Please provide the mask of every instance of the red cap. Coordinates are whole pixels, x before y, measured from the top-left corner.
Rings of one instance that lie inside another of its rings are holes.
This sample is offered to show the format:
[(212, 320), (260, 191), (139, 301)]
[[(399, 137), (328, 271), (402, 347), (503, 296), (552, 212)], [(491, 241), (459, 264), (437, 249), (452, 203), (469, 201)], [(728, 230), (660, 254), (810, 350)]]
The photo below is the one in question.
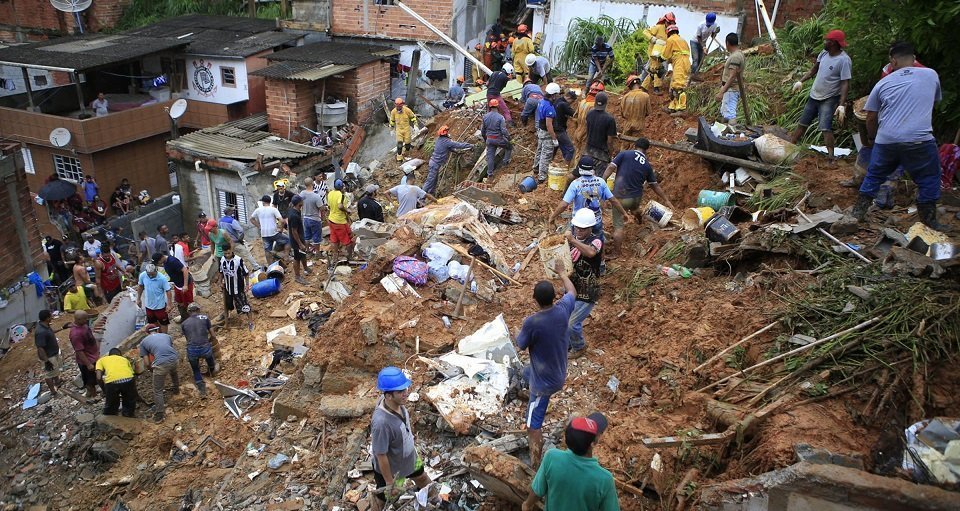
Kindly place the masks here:
[(831, 40), (836, 42), (842, 47), (847, 47), (847, 43), (845, 40), (845, 33), (841, 30), (832, 30), (828, 32), (824, 38), (826, 40)]
[(599, 428), (597, 422), (587, 417), (577, 417), (572, 420), (570, 425), (572, 429), (597, 435), (599, 431)]

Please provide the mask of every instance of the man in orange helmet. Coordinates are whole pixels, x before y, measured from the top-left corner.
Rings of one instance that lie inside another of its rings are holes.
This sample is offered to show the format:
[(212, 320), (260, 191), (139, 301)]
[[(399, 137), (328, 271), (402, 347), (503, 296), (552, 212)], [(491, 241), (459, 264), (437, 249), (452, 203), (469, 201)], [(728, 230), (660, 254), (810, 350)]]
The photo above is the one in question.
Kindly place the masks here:
[(667, 28), (668, 38), (662, 54), (664, 61), (670, 63), (672, 68), (672, 76), (670, 84), (670, 100), (667, 110), (672, 113), (685, 111), (687, 97), (685, 91), (688, 84), (691, 70), (690, 48), (688, 42), (679, 36), (679, 29), (676, 25), (672, 24)]
[(450, 87), (447, 97), (443, 104), (444, 108), (450, 108), (461, 105), (466, 93), (463, 88), (464, 78), (463, 76), (458, 76), (454, 85)]
[(498, 147), (504, 147), (504, 154), (502, 162), (502, 166), (508, 165), (511, 159), (513, 146), (510, 140), (510, 136), (505, 118), (499, 111), (500, 103), (499, 99), (494, 98), (488, 100), (488, 112), (482, 120), (481, 137), (485, 142), (486, 146), (487, 174), (488, 178), (493, 176), (496, 164), (495, 159), (496, 151)]
[(641, 83), (639, 76), (635, 75), (630, 75), (627, 80), (626, 84), (628, 91), (621, 99), (621, 113), (624, 119), (624, 134), (631, 136), (642, 136), (646, 117), (651, 113), (651, 109), (649, 95), (640, 87)]
[[(480, 67), (475, 64), (471, 65), (471, 73), (473, 84), (477, 87), (485, 81), (486, 75)], [(483, 45), (478, 42), (475, 46), (473, 51), (471, 51), (471, 55), (480, 62), (484, 62), (483, 49)]]
[(418, 121), (416, 116), (412, 110), (405, 106), (403, 98), (395, 98), (395, 109), (391, 110), (389, 122), (392, 129), (394, 129), (397, 143), (397, 150), (396, 159), (399, 163), (403, 161), (403, 153), (411, 149), (411, 140), (412, 138), (411, 127), (417, 125)]
[(667, 12), (658, 21), (655, 25), (644, 30), (643, 33), (648, 39), (649, 43), (648, 48), (648, 60), (641, 74), (642, 86), (645, 90), (649, 92), (651, 83), (655, 94), (661, 94), (662, 80), (666, 73), (666, 68), (663, 64), (662, 54), (668, 38), (667, 26), (676, 24), (676, 16), (671, 12)]
[(525, 79), (529, 74), (529, 69), (525, 62), (526, 56), (535, 52), (534, 44), (529, 34), (527, 25), (522, 24), (517, 27), (517, 37), (512, 46), (513, 62), (514, 68), (516, 72), (518, 81), (523, 84)]
[(429, 161), (429, 166), (428, 175), (424, 184), (423, 188), (428, 194), (435, 195), (438, 182), (438, 175), (440, 170), (447, 162), (451, 152), (468, 150), (473, 148), (472, 144), (452, 140), (449, 136), (450, 129), (448, 125), (443, 125), (438, 130), (433, 152)]

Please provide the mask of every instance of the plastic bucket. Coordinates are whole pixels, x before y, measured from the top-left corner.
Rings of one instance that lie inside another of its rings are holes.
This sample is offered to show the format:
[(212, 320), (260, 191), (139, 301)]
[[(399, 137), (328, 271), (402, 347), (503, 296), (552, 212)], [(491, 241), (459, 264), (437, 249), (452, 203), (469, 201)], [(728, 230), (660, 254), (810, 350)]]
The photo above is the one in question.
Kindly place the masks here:
[(266, 277), (260, 280), (271, 279), (277, 279), (281, 281), (284, 279), (285, 270), (281, 265), (279, 261), (275, 261), (268, 266), (266, 270)]
[(709, 207), (701, 207), (697, 208), (688, 208), (681, 217), (681, 224), (685, 230), (693, 230), (702, 226), (715, 215), (715, 211)]
[(252, 272), (249, 278), (250, 285), (255, 285), (255, 284), (264, 280), (267, 278), (267, 273), (262, 270), (257, 270)]
[(548, 186), (551, 190), (560, 191), (566, 191), (568, 175), (568, 173), (566, 169), (554, 167), (548, 167)]
[(573, 269), (573, 264), (569, 245), (564, 235), (553, 235), (544, 239), (538, 246), (539, 250), (540, 258), (544, 266), (546, 274), (548, 278), (559, 278), (553, 270), (554, 265), (559, 261), (565, 273), (569, 274)]
[(738, 228), (724, 216), (716, 215), (706, 224), (706, 230), (707, 238), (711, 241), (723, 243), (728, 243), (735, 239), (740, 233)]
[(735, 203), (733, 194), (725, 191), (719, 191), (701, 190), (698, 195), (697, 202), (697, 207), (709, 207), (716, 211), (720, 210), (724, 206), (732, 205)]
[(279, 293), (281, 286), (279, 279), (267, 279), (254, 284), (251, 288), (252, 295), (257, 298), (264, 298)]
[(663, 227), (667, 226), (672, 217), (673, 214), (671, 210), (665, 206), (655, 201), (650, 201), (644, 209), (644, 213), (646, 217), (655, 223), (657, 223), (659, 227)]
[(520, 182), (518, 186), (519, 190), (523, 193), (527, 193), (531, 192), (537, 188), (538, 184), (536, 179), (531, 176), (527, 176)]

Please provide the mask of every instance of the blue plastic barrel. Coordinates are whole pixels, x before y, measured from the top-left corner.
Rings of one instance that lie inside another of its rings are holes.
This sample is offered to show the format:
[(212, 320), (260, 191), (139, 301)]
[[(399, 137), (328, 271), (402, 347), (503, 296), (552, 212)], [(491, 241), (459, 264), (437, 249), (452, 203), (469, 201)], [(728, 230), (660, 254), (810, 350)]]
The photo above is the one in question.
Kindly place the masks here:
[(536, 179), (531, 176), (527, 176), (519, 183), (518, 187), (522, 193), (527, 193), (531, 192), (537, 188), (538, 184)]
[(722, 191), (717, 191), (703, 190), (698, 193), (697, 204), (698, 207), (710, 207), (716, 211), (719, 211), (722, 207), (735, 204), (735, 198), (730, 192)]
[(261, 281), (255, 284), (251, 288), (251, 292), (254, 297), (259, 298), (264, 298), (279, 293), (281, 287), (280, 280), (275, 278), (274, 278)]

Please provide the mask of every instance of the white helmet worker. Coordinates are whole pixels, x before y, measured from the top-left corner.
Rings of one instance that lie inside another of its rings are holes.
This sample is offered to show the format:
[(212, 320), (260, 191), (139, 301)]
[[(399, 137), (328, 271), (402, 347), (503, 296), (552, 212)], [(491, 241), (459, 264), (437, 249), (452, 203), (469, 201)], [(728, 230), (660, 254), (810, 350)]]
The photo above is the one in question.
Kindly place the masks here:
[(582, 208), (577, 210), (573, 216), (572, 221), (573, 226), (580, 228), (590, 228), (596, 225), (597, 222), (595, 212), (588, 208)]
[(524, 62), (527, 66), (531, 66), (532, 65), (536, 62), (537, 56), (534, 54), (528, 54), (525, 58)]
[(514, 73), (514, 69), (512, 65), (508, 63), (505, 63), (502, 67), (502, 71), (507, 74), (512, 74)]
[(544, 92), (548, 95), (560, 94), (561, 90), (560, 85), (554, 82), (550, 82), (552, 83), (547, 84)]

